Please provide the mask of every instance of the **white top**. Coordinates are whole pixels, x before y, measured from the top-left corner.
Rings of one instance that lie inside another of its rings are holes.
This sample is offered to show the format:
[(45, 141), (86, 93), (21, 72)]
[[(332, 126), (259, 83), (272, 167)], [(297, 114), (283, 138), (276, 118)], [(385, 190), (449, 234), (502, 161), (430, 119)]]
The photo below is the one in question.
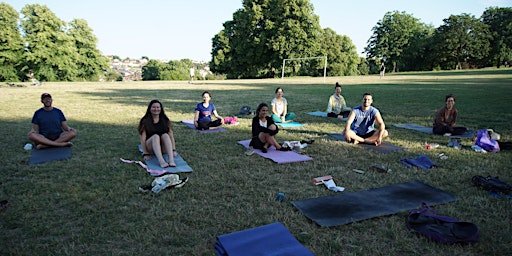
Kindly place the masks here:
[(271, 105), (274, 106), (279, 116), (284, 113), (284, 106), (288, 105), (287, 104), (287, 100), (283, 97), (282, 96), (282, 101), (280, 102), (277, 101), (277, 98), (275, 98), (271, 101)]

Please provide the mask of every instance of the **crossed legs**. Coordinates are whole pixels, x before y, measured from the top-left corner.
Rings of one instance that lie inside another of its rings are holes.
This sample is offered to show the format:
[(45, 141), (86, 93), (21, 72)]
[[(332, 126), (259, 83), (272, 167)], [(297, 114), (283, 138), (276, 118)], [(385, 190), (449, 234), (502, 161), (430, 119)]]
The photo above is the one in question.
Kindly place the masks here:
[[(169, 167), (176, 167), (174, 160), (174, 155), (172, 150), (172, 146), (171, 139), (167, 133), (160, 136), (156, 134), (152, 136), (146, 140), (146, 146), (149, 152), (154, 154), (157, 158), (159, 163), (162, 168)], [(162, 154), (166, 152), (169, 158), (169, 163), (166, 162)]]
[[(264, 143), (264, 147), (265, 149), (272, 145), (273, 146), (278, 150), (281, 149), (282, 146), (277, 142), (274, 135), (269, 135), (271, 134), (267, 133), (260, 132), (259, 136), (258, 136), (260, 141)], [(278, 128), (273, 124), (268, 127), (271, 130), (275, 131)]]
[[(379, 146), (382, 142), (379, 138), (379, 130), (375, 131), (371, 134), (366, 134), (369, 135), (368, 137), (364, 136), (362, 137), (358, 135), (352, 130), (343, 130), (342, 133), (345, 137), (346, 142), (352, 142), (355, 144), (362, 143), (369, 144), (373, 144), (377, 146)], [(381, 140), (387, 137), (388, 135), (388, 131), (384, 130)]]
[(47, 138), (41, 134), (34, 132), (33, 130), (28, 133), (28, 138), (32, 141), (36, 143), (36, 147), (37, 149), (41, 149), (51, 147), (63, 147), (67, 146), (69, 147), (73, 145), (70, 141), (71, 139), (75, 138), (77, 134), (76, 130), (72, 129), (73, 130), (62, 132), (59, 137), (55, 140), (51, 140)]

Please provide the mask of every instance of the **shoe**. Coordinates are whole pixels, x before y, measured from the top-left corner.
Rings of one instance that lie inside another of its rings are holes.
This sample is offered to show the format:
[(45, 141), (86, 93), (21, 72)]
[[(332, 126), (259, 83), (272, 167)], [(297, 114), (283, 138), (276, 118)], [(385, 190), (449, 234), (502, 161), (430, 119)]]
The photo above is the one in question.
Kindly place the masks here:
[(179, 188), (183, 187), (188, 180), (188, 177), (184, 177), (186, 178), (181, 179), (180, 183), (177, 184), (173, 186), (170, 187), (172, 188)]
[(150, 185), (143, 185), (138, 188), (139, 190), (139, 191), (146, 193), (144, 192), (146, 192), (150, 191), (152, 188), (152, 186)]
[(268, 151), (268, 149), (267, 148), (263, 148), (261, 149), (262, 153), (267, 153)]
[(449, 143), (446, 145), (449, 147), (454, 147), (456, 140), (454, 139), (450, 139)]
[(245, 155), (250, 156), (254, 154), (254, 150), (251, 148), (250, 148), (245, 151)]
[(278, 150), (281, 151), (291, 151), (291, 148), (287, 147), (282, 147)]
[(312, 144), (316, 141), (312, 139), (310, 140), (301, 140), (300, 143), (303, 144)]

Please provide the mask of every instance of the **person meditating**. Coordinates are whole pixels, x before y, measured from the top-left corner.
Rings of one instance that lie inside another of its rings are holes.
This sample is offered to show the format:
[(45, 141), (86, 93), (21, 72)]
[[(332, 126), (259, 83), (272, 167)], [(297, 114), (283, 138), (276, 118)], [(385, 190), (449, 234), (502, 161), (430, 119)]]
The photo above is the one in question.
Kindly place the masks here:
[[(224, 120), (217, 112), (216, 108), (213, 103), (210, 103), (211, 95), (209, 91), (204, 91), (202, 94), (203, 101), (197, 104), (195, 109), (194, 126), (199, 130), (208, 130), (211, 128), (216, 128), (224, 124)], [(212, 115), (217, 118), (214, 122), (212, 119)]]
[(455, 104), (455, 97), (451, 94), (445, 96), (445, 106), (440, 109), (436, 112), (434, 121), (433, 126), (433, 133), (439, 135), (460, 135), (464, 134), (468, 129), (464, 127), (455, 127), (456, 121), (457, 121), (458, 111), (454, 106)]
[(337, 82), (336, 81), (335, 88), (335, 93), (329, 97), (329, 100), (326, 112), (328, 117), (339, 118), (346, 118), (350, 114), (351, 108), (346, 106), (346, 102), (344, 98), (341, 94), (342, 90), (341, 85)]
[(271, 117), (275, 123), (283, 123), (291, 121), (295, 118), (295, 113), (291, 112), (289, 114), (288, 109), (288, 104), (286, 98), (283, 97), (283, 89), (279, 87), (275, 90), (276, 97), (272, 99), (271, 103), (272, 109), (272, 113)]
[[(173, 167), (177, 167), (174, 161), (174, 157), (177, 156), (176, 146), (171, 122), (165, 113), (161, 102), (157, 100), (152, 100), (148, 105), (146, 113), (141, 119), (138, 128), (143, 153), (143, 157), (146, 161), (151, 159), (151, 154), (154, 154), (157, 158), (161, 168)], [(169, 163), (166, 162), (162, 154), (166, 152), (169, 158)]]
[[(356, 144), (360, 143), (380, 145), (383, 139), (388, 136), (388, 132), (385, 128), (385, 124), (379, 111), (379, 110), (372, 106), (371, 105), (373, 101), (372, 94), (368, 93), (364, 93), (362, 101), (362, 105), (354, 108), (351, 112), (349, 116), (344, 129), (342, 132), (347, 142), (352, 142)], [(377, 131), (375, 130), (374, 125), (376, 121), (380, 129)]]
[(292, 149), (283, 147), (276, 141), (275, 136), (279, 131), (277, 126), (272, 119), (268, 114), (269, 109), (267, 103), (260, 103), (256, 110), (256, 116), (252, 120), (252, 138), (250, 142), (248, 151), (245, 153), (250, 156), (253, 152), (253, 148), (260, 149), (263, 153), (267, 153), (268, 147), (273, 146), (278, 150), (283, 151), (288, 151)]
[(31, 130), (28, 134), (28, 138), (32, 141), (36, 143), (36, 148), (41, 149), (49, 147), (65, 147), (74, 145), (69, 141), (77, 136), (77, 131), (67, 125), (66, 118), (61, 110), (52, 106), (52, 96), (48, 93), (43, 93), (41, 96), (41, 102), (43, 103), (43, 107), (36, 111), (33, 116), (32, 121), (33, 126)]

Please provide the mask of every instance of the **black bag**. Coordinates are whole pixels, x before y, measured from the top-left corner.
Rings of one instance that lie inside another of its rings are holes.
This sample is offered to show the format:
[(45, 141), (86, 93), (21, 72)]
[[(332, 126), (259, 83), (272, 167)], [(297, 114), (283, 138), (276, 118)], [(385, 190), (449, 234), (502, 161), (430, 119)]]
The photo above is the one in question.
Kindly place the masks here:
[(251, 110), (250, 106), (244, 106), (240, 109), (239, 114), (240, 115), (249, 115), (251, 114)]

